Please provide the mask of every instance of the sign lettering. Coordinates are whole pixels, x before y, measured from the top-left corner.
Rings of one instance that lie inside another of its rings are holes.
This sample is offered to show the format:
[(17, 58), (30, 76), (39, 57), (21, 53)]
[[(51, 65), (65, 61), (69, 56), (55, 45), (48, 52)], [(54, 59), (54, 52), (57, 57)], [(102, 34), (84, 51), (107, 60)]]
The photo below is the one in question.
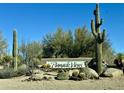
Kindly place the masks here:
[(45, 63), (50, 64), (51, 68), (80, 68), (85, 67), (85, 61), (48, 61)]

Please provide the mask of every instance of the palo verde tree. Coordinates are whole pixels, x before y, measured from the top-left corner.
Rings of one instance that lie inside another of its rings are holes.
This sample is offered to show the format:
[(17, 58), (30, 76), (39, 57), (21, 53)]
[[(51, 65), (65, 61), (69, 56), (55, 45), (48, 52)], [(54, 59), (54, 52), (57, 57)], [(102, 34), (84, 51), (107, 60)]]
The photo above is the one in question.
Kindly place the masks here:
[(2, 32), (0, 32), (0, 58), (1, 60), (3, 56), (4, 57), (7, 53), (6, 48), (7, 50), (8, 44), (6, 40), (3, 36)]
[(100, 25), (101, 27), (103, 21), (104, 20), (100, 19), (99, 7), (99, 4), (96, 4), (96, 9), (94, 10), (95, 20), (95, 24), (93, 19), (92, 21), (91, 19), (91, 27), (92, 33), (95, 38), (96, 46), (96, 54), (95, 58), (96, 56), (97, 67), (98, 68), (96, 68), (99, 75), (102, 73), (102, 60), (103, 62), (102, 53), (102, 45), (104, 41), (105, 35), (105, 31), (104, 29), (102, 33), (100, 30)]
[(19, 56), (22, 57), (21, 61), (25, 64), (27, 64), (27, 66), (34, 66), (34, 64), (40, 63), (40, 62), (42, 55), (42, 47), (41, 42), (37, 41), (35, 41), (27, 42), (27, 43), (23, 41), (19, 47)]
[(13, 48), (12, 52), (13, 56), (13, 67), (16, 72), (17, 70), (17, 64), (18, 66), (17, 62), (18, 50), (18, 45), (17, 38), (17, 34), (16, 30), (13, 30)]

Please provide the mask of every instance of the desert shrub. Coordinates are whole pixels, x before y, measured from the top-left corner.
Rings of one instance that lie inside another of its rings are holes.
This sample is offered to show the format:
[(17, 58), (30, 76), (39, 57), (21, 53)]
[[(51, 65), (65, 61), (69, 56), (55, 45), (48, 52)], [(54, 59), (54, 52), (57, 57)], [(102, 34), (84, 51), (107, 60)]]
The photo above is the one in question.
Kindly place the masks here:
[(43, 63), (42, 68), (50, 68), (50, 64), (44, 64)]
[(10, 56), (4, 56), (3, 59), (4, 62), (11, 62), (12, 61), (12, 57)]
[(58, 73), (56, 79), (59, 80), (68, 80), (69, 78), (69, 73), (67, 72), (61, 71), (63, 72)]
[(59, 73), (64, 72), (68, 72), (70, 70), (66, 68), (58, 68), (55, 70)]
[(52, 80), (52, 77), (48, 77), (48, 80)]
[(10, 56), (4, 56), (1, 60), (1, 65), (4, 65), (4, 67), (12, 67), (12, 59), (14, 59)]
[(41, 64), (41, 59), (37, 58), (33, 58), (32, 61), (33, 59), (33, 63), (35, 67), (39, 67), (37, 66)]
[[(4, 78), (3, 79), (7, 78), (16, 77), (24, 75), (27, 75), (27, 72), (29, 75), (29, 71), (30, 69), (24, 64), (19, 66), (17, 71), (13, 71), (15, 70), (13, 68), (9, 68), (1, 69), (0, 72), (0, 78)], [(30, 75), (31, 75), (31, 74), (30, 73)]]
[(17, 72), (15, 71), (11, 68), (8, 68), (0, 70), (0, 78), (4, 79), (8, 78), (15, 77), (17, 76)]
[(17, 72), (18, 76), (25, 75), (28, 73), (29, 69), (25, 64), (23, 64), (18, 67), (18, 71)]

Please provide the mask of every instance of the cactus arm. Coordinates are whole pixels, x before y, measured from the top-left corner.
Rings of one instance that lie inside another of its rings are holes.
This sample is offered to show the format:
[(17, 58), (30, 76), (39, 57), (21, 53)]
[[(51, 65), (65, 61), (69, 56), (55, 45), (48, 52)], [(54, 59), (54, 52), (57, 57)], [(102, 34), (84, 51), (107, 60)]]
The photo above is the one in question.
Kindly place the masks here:
[(102, 36), (102, 43), (105, 39), (105, 35), (106, 31), (107, 30), (103, 29)]
[(105, 31), (106, 33), (105, 28), (102, 33), (98, 33), (98, 42), (100, 43), (104, 42), (105, 38)]
[(96, 15), (96, 10), (94, 10), (94, 15)]
[(103, 19), (101, 19), (100, 22), (99, 26), (101, 26), (103, 23)]
[(94, 36), (96, 37), (97, 35), (95, 28), (94, 20), (91, 20), (91, 29)]
[(99, 44), (102, 42), (101, 39), (101, 33), (98, 33), (98, 35), (97, 40)]

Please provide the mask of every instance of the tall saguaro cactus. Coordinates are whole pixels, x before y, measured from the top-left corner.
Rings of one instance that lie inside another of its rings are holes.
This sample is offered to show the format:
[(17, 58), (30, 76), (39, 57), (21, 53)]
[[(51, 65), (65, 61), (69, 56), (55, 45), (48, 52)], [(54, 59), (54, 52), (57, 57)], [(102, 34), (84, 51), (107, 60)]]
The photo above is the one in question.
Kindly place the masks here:
[(13, 30), (13, 48), (12, 52), (13, 56), (13, 64), (14, 70), (17, 70), (17, 55), (18, 49), (17, 51), (18, 47), (17, 38), (17, 34), (16, 30)]
[(98, 74), (100, 75), (102, 72), (102, 59), (103, 61), (102, 56), (102, 43), (104, 42), (105, 34), (105, 28), (102, 33), (100, 30), (100, 26), (102, 25), (103, 21), (104, 20), (100, 19), (99, 6), (99, 4), (96, 4), (96, 9), (94, 11), (95, 21), (94, 23), (94, 20), (91, 20), (91, 27), (92, 33), (95, 38), (96, 42), (95, 40), (96, 44), (96, 56), (97, 68), (96, 69)]

